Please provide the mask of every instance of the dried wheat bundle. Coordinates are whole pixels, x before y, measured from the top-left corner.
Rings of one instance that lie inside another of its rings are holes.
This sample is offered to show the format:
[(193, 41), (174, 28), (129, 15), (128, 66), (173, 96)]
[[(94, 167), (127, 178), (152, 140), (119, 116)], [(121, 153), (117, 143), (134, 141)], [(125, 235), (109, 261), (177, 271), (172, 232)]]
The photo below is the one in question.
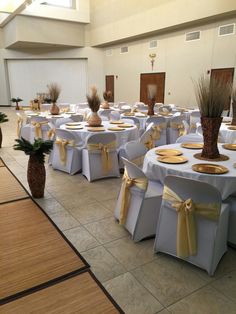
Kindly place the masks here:
[(230, 89), (230, 85), (226, 83), (221, 80), (219, 80), (212, 78), (211, 81), (207, 78), (202, 75), (199, 80), (194, 83), (195, 87), (195, 93), (199, 109), (202, 117), (220, 117), (224, 109), (225, 104), (229, 101), (229, 97), (231, 92)]
[(112, 96), (112, 92), (110, 91), (104, 91), (103, 93), (103, 97), (105, 101), (109, 102), (111, 100)]
[(100, 100), (99, 96), (98, 96), (96, 87), (92, 86), (94, 87), (91, 87), (91, 93), (89, 96), (88, 94), (86, 95), (88, 103), (89, 106), (92, 112), (97, 112), (99, 109), (101, 101)]
[(56, 103), (59, 97), (61, 91), (61, 87), (56, 83), (50, 83), (47, 87), (49, 92), (50, 98), (52, 103)]
[(147, 87), (148, 99), (152, 100), (155, 99), (157, 92), (157, 86), (153, 84), (151, 84), (147, 85)]

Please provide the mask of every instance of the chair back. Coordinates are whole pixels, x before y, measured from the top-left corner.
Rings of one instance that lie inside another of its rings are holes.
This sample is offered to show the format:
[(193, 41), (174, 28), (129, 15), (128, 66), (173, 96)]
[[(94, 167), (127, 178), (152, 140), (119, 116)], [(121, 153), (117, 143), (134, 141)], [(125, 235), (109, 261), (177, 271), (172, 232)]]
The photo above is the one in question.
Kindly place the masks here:
[(128, 175), (131, 179), (138, 178), (142, 178), (140, 177), (146, 178), (146, 177), (143, 171), (136, 165), (130, 161), (129, 162), (126, 158), (122, 157), (122, 160), (126, 169)]
[(149, 123), (149, 124), (144, 132), (141, 136), (140, 138), (140, 142), (143, 144), (145, 144), (145, 143), (148, 139), (149, 138), (151, 133), (152, 133), (152, 126), (154, 126), (154, 123), (153, 122)]
[(147, 118), (146, 122), (146, 126), (148, 126), (152, 121), (154, 125), (162, 124), (162, 123), (166, 124), (166, 119), (163, 117), (154, 116), (152, 117)]
[(45, 118), (47, 117), (36, 116), (32, 116), (30, 120), (32, 122), (47, 122), (49, 121)]
[(120, 118), (120, 113), (117, 111), (111, 111), (110, 116), (110, 120), (117, 120), (117, 122)]
[(62, 125), (70, 122), (72, 122), (74, 121), (70, 118), (58, 118), (55, 123), (55, 127), (58, 128)]
[(56, 137), (58, 137), (65, 140), (74, 140), (75, 144), (77, 140), (76, 135), (71, 132), (70, 131), (58, 128), (56, 128), (55, 131)]
[(129, 119), (132, 117), (126, 118), (127, 117), (123, 117), (121, 118), (123, 122), (129, 124), (133, 124), (134, 125), (135, 124), (133, 119)]
[(101, 118), (103, 121), (107, 121), (110, 120), (110, 113), (114, 110), (112, 109), (100, 109), (98, 113)]
[(87, 139), (87, 144), (98, 144), (100, 143), (105, 145), (110, 143), (116, 141), (116, 135), (113, 133), (99, 133), (97, 134), (91, 134)]
[(125, 152), (128, 160), (139, 166), (143, 164), (143, 160), (145, 155), (147, 151), (147, 149), (144, 145), (143, 143), (135, 141), (131, 141), (127, 143), (126, 143), (124, 147)]
[(83, 115), (81, 114), (75, 114), (71, 115), (70, 119), (75, 122), (79, 122), (83, 121)]
[(193, 111), (192, 113), (191, 111), (190, 118), (190, 130), (194, 132), (196, 131), (196, 123), (199, 123), (201, 121), (200, 118), (201, 114), (200, 116), (200, 111)]
[(199, 135), (201, 134), (194, 133), (190, 133), (179, 137), (176, 141), (176, 143), (180, 143), (189, 142), (189, 143), (198, 142), (202, 143), (203, 141), (203, 136)]
[(126, 117), (122, 117), (122, 120), (131, 120), (133, 122), (128, 122), (135, 125), (136, 125), (139, 130), (140, 127), (140, 122), (138, 118), (136, 117), (128, 117), (128, 119)]

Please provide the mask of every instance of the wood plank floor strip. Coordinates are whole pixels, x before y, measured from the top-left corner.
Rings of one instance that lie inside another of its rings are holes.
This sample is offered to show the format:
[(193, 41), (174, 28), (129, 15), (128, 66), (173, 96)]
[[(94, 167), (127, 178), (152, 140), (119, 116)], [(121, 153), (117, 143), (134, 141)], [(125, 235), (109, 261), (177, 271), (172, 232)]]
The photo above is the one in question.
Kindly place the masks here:
[(29, 197), (28, 193), (26, 191), (18, 181), (8, 169), (7, 167), (0, 167), (0, 204)]
[(95, 280), (91, 273), (87, 271), (79, 275), (65, 280), (54, 285), (33, 293), (29, 295), (16, 300), (2, 306), (2, 313), (14, 314), (19, 313), (29, 314), (33, 312), (39, 314), (50, 314), (54, 313), (61, 314), (70, 314), (74, 313), (87, 314), (111, 314), (124, 313), (114, 301), (109, 297)]
[(1, 254), (0, 273), (0, 299), (4, 299), (55, 279), (73, 273), (81, 271), (89, 267), (86, 262), (65, 238), (59, 232), (44, 213), (31, 198), (27, 199), (0, 205), (0, 250)]
[(5, 165), (0, 157), (0, 167), (4, 167)]

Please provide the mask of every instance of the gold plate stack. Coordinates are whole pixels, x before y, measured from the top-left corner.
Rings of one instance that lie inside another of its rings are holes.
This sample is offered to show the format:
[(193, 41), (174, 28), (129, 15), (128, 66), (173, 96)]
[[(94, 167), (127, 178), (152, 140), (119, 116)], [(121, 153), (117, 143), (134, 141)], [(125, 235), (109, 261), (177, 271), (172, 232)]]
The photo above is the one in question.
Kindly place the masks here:
[(123, 124), (119, 127), (124, 128), (130, 128), (134, 126), (133, 124), (124, 124), (126, 123)]
[(65, 124), (67, 125), (65, 126), (77, 126), (81, 124), (81, 122), (69, 122)]
[(112, 131), (122, 131), (126, 129), (121, 126), (119, 127), (111, 127), (107, 128), (107, 130)]
[(228, 168), (225, 167), (221, 165), (213, 164), (209, 164), (205, 163), (207, 164), (196, 164), (192, 166), (192, 170), (196, 171), (197, 172), (209, 174), (223, 174), (228, 172), (229, 171)]
[(182, 152), (180, 150), (176, 149), (156, 149), (155, 152), (157, 155), (164, 156), (178, 156), (182, 155)]
[(111, 124), (123, 124), (125, 123), (121, 120), (113, 120), (108, 122)]
[(229, 126), (228, 129), (231, 130), (236, 130), (236, 126)]
[(83, 126), (81, 125), (66, 125), (66, 129), (72, 130), (76, 130), (83, 129)]
[(163, 163), (172, 164), (181, 164), (186, 162), (189, 160), (186, 157), (182, 156), (175, 156), (171, 155), (173, 156), (163, 156), (157, 157), (157, 160)]
[(123, 116), (134, 116), (134, 113), (128, 112), (126, 113), (124, 113)]
[(203, 147), (203, 143), (197, 143), (193, 142), (195, 143), (183, 143), (182, 142), (181, 147), (189, 149), (202, 149)]
[(91, 132), (100, 132), (105, 131), (105, 128), (103, 127), (87, 127), (87, 130)]
[(236, 144), (225, 144), (221, 146), (226, 149), (235, 151), (236, 149)]

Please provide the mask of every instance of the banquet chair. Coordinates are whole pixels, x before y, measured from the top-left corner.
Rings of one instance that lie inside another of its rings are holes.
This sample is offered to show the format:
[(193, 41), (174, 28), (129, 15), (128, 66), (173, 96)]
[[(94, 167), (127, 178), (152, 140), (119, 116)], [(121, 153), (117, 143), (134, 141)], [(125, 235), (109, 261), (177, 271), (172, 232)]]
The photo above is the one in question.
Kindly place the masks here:
[(55, 134), (56, 137), (54, 142), (52, 154), (50, 156), (50, 163), (52, 164), (52, 168), (66, 172), (72, 175), (82, 170), (82, 151), (83, 147), (77, 145), (77, 141), (76, 137), (73, 133), (66, 130), (56, 129)]
[(122, 183), (114, 213), (115, 217), (124, 228), (131, 234), (133, 240), (137, 242), (145, 238), (155, 235), (161, 202), (163, 186), (159, 182), (149, 181), (141, 169), (131, 162), (124, 158), (123, 157), (123, 162), (125, 165), (125, 171)]
[(72, 118), (57, 118), (55, 122), (51, 122), (56, 125), (54, 126), (57, 128), (58, 128), (62, 125), (68, 123), (73, 122)]
[(150, 123), (149, 123), (144, 132), (140, 137), (139, 141), (145, 146), (148, 150), (155, 147), (155, 145), (154, 140), (153, 140), (151, 135), (152, 133), (152, 128), (154, 125), (154, 123), (152, 122)]
[(196, 110), (198, 111), (195, 111), (191, 112), (190, 117), (190, 133), (195, 133), (197, 128), (197, 123), (201, 122), (200, 121), (200, 111)]
[(220, 192), (213, 186), (207, 183), (175, 176), (167, 176), (165, 179), (162, 201), (154, 246), (154, 251), (169, 254), (184, 260), (206, 270), (209, 275), (213, 275), (218, 264), (223, 255), (227, 250), (227, 237), (229, 208), (227, 204), (223, 204)]
[(199, 134), (195, 133), (190, 133), (179, 137), (178, 139), (177, 137), (176, 143), (189, 143), (198, 142), (203, 143), (203, 136)]
[(117, 111), (111, 111), (110, 116), (110, 120), (120, 120), (120, 113)]
[(29, 141), (30, 141), (31, 127), (31, 125), (29, 124), (24, 123), (24, 118), (18, 111), (17, 114), (17, 125), (16, 129), (17, 137), (20, 138), (22, 137), (23, 138)]
[(99, 110), (98, 115), (99, 113), (100, 118), (104, 121), (109, 121), (110, 119), (110, 115), (113, 110), (114, 109), (102, 109), (104, 110)]
[(100, 133), (98, 134), (93, 134), (89, 136), (87, 140), (86, 145), (82, 152), (82, 173), (90, 182), (101, 178), (112, 177), (120, 177), (118, 162), (118, 157), (116, 149), (117, 144), (116, 141), (116, 135), (113, 133)]
[(184, 117), (183, 115), (179, 116), (176, 116), (171, 118), (170, 122), (170, 126), (171, 127), (167, 128), (167, 144), (171, 144), (176, 142), (177, 138), (187, 133), (186, 124), (183, 123)]
[(154, 117), (149, 117), (146, 122), (146, 126), (153, 122), (154, 124), (152, 127), (155, 133), (155, 129), (157, 133), (156, 136), (154, 133), (154, 139), (155, 137), (157, 138), (155, 141), (155, 146), (165, 145), (167, 142), (167, 125), (166, 121), (164, 117), (152, 116)]
[(48, 133), (49, 129), (48, 120), (44, 117), (37, 116), (33, 116), (30, 120), (30, 134), (29, 141), (32, 143), (34, 143), (34, 139), (37, 138), (41, 138), (44, 140), (48, 140)]
[[(139, 137), (142, 133), (143, 135), (143, 133), (145, 130), (140, 127), (140, 122), (138, 118), (134, 116), (129, 116), (127, 120), (127, 117), (122, 117), (121, 119), (126, 121), (128, 120), (132, 120), (132, 125), (133, 124), (136, 126), (139, 132)], [(131, 122), (131, 121), (129, 122), (130, 124)], [(127, 121), (126, 123), (128, 123)]]
[(82, 122), (83, 120), (83, 115), (81, 114), (75, 114), (71, 115), (70, 119), (74, 122)]
[(224, 202), (227, 204), (229, 204), (229, 218), (228, 235), (228, 244), (236, 248), (236, 227), (235, 229), (236, 223), (236, 195), (232, 196), (231, 196)]
[(144, 157), (148, 150), (143, 143), (134, 140), (129, 142), (124, 145), (124, 157), (128, 160), (136, 165), (142, 169), (143, 165)]

